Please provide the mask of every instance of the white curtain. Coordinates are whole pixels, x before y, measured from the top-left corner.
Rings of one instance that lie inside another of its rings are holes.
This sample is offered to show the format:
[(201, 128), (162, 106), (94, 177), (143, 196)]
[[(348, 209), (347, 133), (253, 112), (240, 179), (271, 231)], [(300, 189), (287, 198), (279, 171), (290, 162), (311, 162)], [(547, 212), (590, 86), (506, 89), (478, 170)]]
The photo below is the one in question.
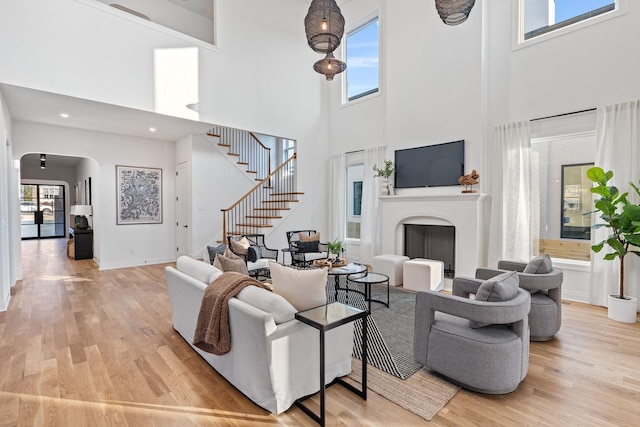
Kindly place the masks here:
[(495, 127), (494, 135), (489, 145), (487, 161), (488, 176), (487, 189), (491, 197), (488, 258), (489, 266), (496, 266), (498, 261), (502, 259), (528, 261), (533, 253), (533, 244), (539, 233), (537, 226), (538, 222), (534, 216), (537, 204), (532, 202), (534, 191), (531, 180), (531, 141), (530, 122), (524, 121)]
[[(611, 170), (615, 174), (611, 182), (622, 192), (629, 192), (629, 200), (635, 203), (639, 202), (637, 195), (629, 184), (630, 180), (637, 185), (640, 178), (640, 100), (613, 105), (599, 107), (597, 111), (596, 142), (596, 156), (595, 165), (600, 167), (607, 171)], [(608, 294), (617, 294), (619, 279), (619, 261), (603, 261), (603, 255), (609, 252), (605, 246), (600, 254), (592, 253), (590, 290), (593, 303), (606, 306)], [(640, 259), (634, 255), (625, 256), (625, 294), (636, 297), (640, 297)], [(611, 230), (603, 227), (592, 231), (592, 244), (603, 241), (608, 235)]]
[(386, 158), (387, 146), (380, 146), (365, 150), (364, 163), (364, 173), (362, 193), (360, 241), (361, 241), (360, 254), (360, 261), (366, 264), (370, 264), (373, 256), (379, 254), (381, 241), (381, 227), (379, 203), (378, 195), (379, 191), (379, 178), (374, 178), (374, 172), (373, 170), (374, 164), (383, 169)]
[(345, 154), (335, 154), (330, 157), (329, 165), (330, 169), (329, 174), (329, 224), (328, 235), (320, 239), (323, 241), (331, 241), (337, 239), (344, 241), (345, 237), (346, 209), (346, 173)]

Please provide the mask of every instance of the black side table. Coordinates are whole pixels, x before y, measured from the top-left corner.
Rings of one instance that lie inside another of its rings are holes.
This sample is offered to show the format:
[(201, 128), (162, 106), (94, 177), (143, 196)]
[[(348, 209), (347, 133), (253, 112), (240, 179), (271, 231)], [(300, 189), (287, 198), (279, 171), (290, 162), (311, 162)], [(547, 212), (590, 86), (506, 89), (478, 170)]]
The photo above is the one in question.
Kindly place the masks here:
[(363, 399), (367, 400), (367, 320), (368, 312), (339, 302), (335, 302), (329, 304), (296, 313), (295, 318), (319, 331), (320, 349), (320, 414), (315, 413), (301, 402), (311, 396), (309, 396), (296, 400), (295, 404), (304, 412), (321, 426), (325, 426), (325, 332), (360, 318), (362, 319), (362, 387), (360, 391), (352, 385), (346, 382), (341, 378), (336, 378), (330, 385), (336, 383), (340, 384)]
[(71, 238), (75, 239), (74, 240), (75, 252), (75, 260), (89, 259), (93, 258), (93, 229), (84, 229), (70, 228), (69, 230)]
[[(368, 302), (368, 309), (371, 313), (371, 301), (383, 304), (388, 308), (389, 306), (389, 277), (383, 274), (373, 272), (375, 273), (370, 273), (350, 275), (347, 277), (348, 281), (364, 285), (364, 291), (363, 295), (366, 302)], [(386, 302), (378, 299), (373, 299), (371, 296), (371, 284), (382, 284), (386, 282), (387, 294)], [(355, 291), (361, 293), (360, 291)]]

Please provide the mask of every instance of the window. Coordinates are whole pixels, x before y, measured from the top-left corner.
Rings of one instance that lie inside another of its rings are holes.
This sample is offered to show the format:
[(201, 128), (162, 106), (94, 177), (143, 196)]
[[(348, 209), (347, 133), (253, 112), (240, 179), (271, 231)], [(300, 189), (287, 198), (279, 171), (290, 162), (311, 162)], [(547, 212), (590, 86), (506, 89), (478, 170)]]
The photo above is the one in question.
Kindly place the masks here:
[(536, 243), (537, 250), (533, 254), (548, 253), (551, 257), (586, 261), (590, 260), (590, 232), (593, 216), (588, 214), (592, 210), (592, 196), (590, 192), (591, 183), (586, 178), (586, 171), (595, 160), (595, 131), (572, 134), (566, 134), (532, 139), (532, 178), (534, 200), (539, 200), (538, 206), (532, 208), (539, 221), (539, 239)]
[(353, 184), (353, 216), (361, 216), (362, 194), (362, 187), (363, 181), (354, 181)]
[(521, 34), (522, 40), (527, 40), (588, 19), (616, 10), (619, 0), (521, 0), (520, 4), (522, 17), (522, 25)]
[(592, 222), (589, 213), (593, 210), (592, 203), (592, 195), (590, 191), (592, 183), (586, 176), (587, 170), (595, 164), (588, 162), (587, 164), (569, 165), (562, 165), (562, 176), (561, 186), (562, 194), (561, 207), (562, 211), (561, 218), (561, 238), (590, 240)]
[(284, 139), (282, 140), (283, 162), (287, 160), (292, 157), (295, 151), (295, 141), (293, 140), (288, 139)]
[[(362, 194), (362, 186), (364, 175), (364, 165), (360, 159), (350, 161), (347, 158), (346, 177), (346, 237), (349, 239), (360, 239), (361, 212)], [(356, 154), (361, 156), (361, 153), (353, 153)]]
[(346, 72), (346, 101), (352, 101), (361, 98), (379, 91), (379, 19), (377, 16), (348, 33), (346, 37), (346, 51), (345, 55), (347, 67)]

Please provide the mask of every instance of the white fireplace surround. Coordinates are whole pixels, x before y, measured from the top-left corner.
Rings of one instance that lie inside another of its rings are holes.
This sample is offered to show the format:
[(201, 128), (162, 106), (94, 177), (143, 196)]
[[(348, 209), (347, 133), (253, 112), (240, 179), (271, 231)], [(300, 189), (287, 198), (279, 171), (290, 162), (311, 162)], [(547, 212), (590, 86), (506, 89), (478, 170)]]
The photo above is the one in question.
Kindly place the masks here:
[(381, 253), (403, 255), (404, 245), (404, 234), (403, 229), (405, 224), (438, 225), (455, 226), (455, 250), (456, 276), (474, 276), (476, 268), (485, 264), (486, 252), (484, 211), (488, 196), (483, 193), (472, 193), (470, 194), (435, 195), (412, 195), (380, 196), (382, 226), (381, 245)]

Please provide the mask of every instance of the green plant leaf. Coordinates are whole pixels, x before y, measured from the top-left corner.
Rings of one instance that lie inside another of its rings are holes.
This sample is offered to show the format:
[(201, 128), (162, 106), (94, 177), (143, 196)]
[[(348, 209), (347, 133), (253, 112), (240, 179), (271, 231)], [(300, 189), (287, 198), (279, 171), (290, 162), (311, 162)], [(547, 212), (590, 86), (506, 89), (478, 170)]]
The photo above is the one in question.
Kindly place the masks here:
[(595, 207), (604, 214), (608, 216), (614, 215), (616, 211), (616, 207), (614, 204), (607, 200), (603, 199), (600, 199), (595, 202)]
[(605, 186), (596, 186), (598, 187), (594, 187), (590, 188), (590, 192), (601, 196), (606, 199), (610, 198), (611, 194), (610, 196), (609, 188)]
[(619, 255), (616, 253), (608, 253), (610, 254), (606, 254), (604, 257), (605, 260), (612, 260), (616, 259)]
[(592, 246), (591, 249), (595, 252), (597, 253), (601, 251), (604, 245), (604, 242), (601, 242), (597, 244)]
[(640, 247), (640, 234), (627, 234), (629, 235), (625, 235), (625, 237), (626, 241), (630, 242), (632, 245)]
[(586, 173), (588, 179), (592, 180), (591, 181), (605, 185), (606, 183), (604, 170), (599, 167), (596, 166), (589, 168)]
[(626, 254), (626, 249), (623, 244), (623, 243), (618, 240), (617, 238), (613, 237), (612, 237), (607, 240), (607, 244), (613, 249), (615, 250), (617, 254), (621, 257), (624, 257)]

